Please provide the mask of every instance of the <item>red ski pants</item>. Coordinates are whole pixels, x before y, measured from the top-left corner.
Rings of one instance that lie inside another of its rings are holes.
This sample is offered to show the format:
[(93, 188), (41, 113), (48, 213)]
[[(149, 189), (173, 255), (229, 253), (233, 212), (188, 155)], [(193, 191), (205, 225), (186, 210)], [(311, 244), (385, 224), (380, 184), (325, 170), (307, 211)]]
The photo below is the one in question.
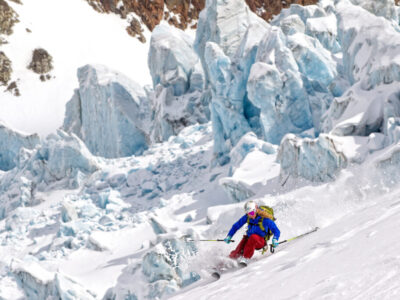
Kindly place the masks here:
[(265, 239), (257, 234), (253, 234), (249, 237), (245, 235), (235, 250), (234, 250), (230, 253), (229, 257), (234, 259), (239, 258), (242, 254), (244, 258), (250, 259), (253, 255), (255, 250), (258, 249), (262, 249), (265, 245)]

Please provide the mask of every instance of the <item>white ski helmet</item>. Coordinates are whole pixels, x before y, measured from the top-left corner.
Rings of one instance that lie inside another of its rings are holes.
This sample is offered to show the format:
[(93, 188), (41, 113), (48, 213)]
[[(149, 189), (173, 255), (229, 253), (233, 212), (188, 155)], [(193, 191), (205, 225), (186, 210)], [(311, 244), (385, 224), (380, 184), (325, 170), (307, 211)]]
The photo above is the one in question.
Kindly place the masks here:
[(248, 213), (254, 211), (258, 210), (257, 209), (257, 204), (253, 201), (251, 200), (246, 202), (244, 208), (247, 214)]

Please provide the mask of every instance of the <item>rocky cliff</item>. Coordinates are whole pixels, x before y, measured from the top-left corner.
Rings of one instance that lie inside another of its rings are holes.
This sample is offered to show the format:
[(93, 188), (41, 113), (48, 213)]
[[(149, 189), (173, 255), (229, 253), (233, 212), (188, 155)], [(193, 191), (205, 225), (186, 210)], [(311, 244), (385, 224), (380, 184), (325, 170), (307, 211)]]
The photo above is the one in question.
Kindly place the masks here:
[[(13, 28), (14, 24), (18, 22), (18, 16), (14, 10), (4, 0), (0, 0), (0, 46), (7, 43), (6, 35), (7, 37), (13, 33)], [(16, 95), (19, 95), (19, 92), (15, 82), (12, 82), (9, 86), (8, 83), (11, 79), (12, 69), (12, 63), (5, 53), (2, 51), (0, 51), (0, 85), (7, 86), (6, 90), (12, 92)]]
[(8, 3), (3, 0), (0, 0), (0, 34), (10, 35), (13, 31), (12, 28), (15, 23), (18, 22), (17, 14), (14, 11), (8, 4)]

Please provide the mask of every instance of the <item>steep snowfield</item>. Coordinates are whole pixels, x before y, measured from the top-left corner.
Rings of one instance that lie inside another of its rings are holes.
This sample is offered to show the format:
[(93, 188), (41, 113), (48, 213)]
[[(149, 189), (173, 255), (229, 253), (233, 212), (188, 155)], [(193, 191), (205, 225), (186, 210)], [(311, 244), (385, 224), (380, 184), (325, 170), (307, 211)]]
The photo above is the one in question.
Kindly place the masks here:
[(267, 254), (261, 259), (259, 254), (248, 268), (224, 275), (219, 281), (190, 290), (170, 299), (242, 299), (249, 297), (263, 299), (398, 299), (400, 295), (400, 242), (395, 232), (400, 225), (400, 209), (399, 192), (397, 191), (375, 199), (373, 203), (361, 209), (348, 214), (336, 222), (312, 234), (282, 245), (273, 255)]
[[(16, 80), (21, 93), (21, 97), (14, 97), (9, 93), (1, 91), (1, 102), (0, 119), (9, 124), (12, 128), (29, 133), (39, 133), (42, 137), (53, 132), (62, 125), (65, 109), (65, 103), (72, 97), (74, 89), (78, 88), (77, 69), (87, 64), (103, 64), (122, 73), (142, 85), (151, 84), (151, 79), (147, 64), (147, 58), (150, 36), (149, 31), (145, 32), (147, 43), (143, 44), (136, 39), (129, 36), (125, 31), (126, 21), (113, 14), (106, 15), (97, 13), (84, 0), (39, 0), (35, 1), (23, 1), (22, 6), (11, 1), (9, 5), (18, 13), (20, 22), (14, 26), (14, 33), (7, 39), (9, 43), (1, 46), (3, 50), (12, 62), (13, 73), (12, 80)], [(45, 82), (41, 82), (38, 75), (27, 69), (31, 59), (33, 50), (40, 47), (46, 49), (53, 58), (54, 70), (50, 72), (52, 79)], [(30, 34), (26, 29), (32, 30)]]

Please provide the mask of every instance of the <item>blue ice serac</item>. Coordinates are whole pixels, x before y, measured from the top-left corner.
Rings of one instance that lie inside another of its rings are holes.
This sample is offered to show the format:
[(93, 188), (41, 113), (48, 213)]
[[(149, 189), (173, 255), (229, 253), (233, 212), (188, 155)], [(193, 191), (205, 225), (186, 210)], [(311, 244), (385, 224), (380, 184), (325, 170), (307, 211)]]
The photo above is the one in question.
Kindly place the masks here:
[(18, 155), (21, 148), (29, 149), (33, 149), (36, 145), (40, 144), (40, 137), (36, 134), (28, 135), (14, 131), (9, 128), (4, 124), (0, 123), (0, 170), (4, 171), (8, 171), (12, 169), (17, 165), (15, 161)]
[(170, 136), (177, 135), (184, 127), (198, 123), (202, 124), (209, 121), (209, 97), (207, 93), (203, 93), (205, 82), (204, 73), (198, 56), (194, 50), (193, 45), (193, 38), (189, 35), (182, 31), (173, 27), (161, 24), (155, 28), (152, 35), (148, 57), (148, 64), (153, 83), (153, 90), (148, 97), (152, 108), (152, 129), (150, 135), (150, 139), (155, 142), (167, 141)]
[[(374, 132), (382, 132), (387, 126), (380, 121), (398, 117), (396, 105), (388, 99), (396, 99), (396, 90), (382, 99), (369, 100), (356, 91), (371, 91), (399, 81), (399, 65), (396, 60), (384, 65), (373, 57), (375, 51), (386, 52), (396, 58), (397, 44), (387, 42), (399, 39), (398, 12), (394, 6), (376, 4), (372, 1), (323, 1), (317, 5), (305, 6), (293, 5), (283, 11), (268, 24), (252, 13), (242, 0), (234, 4), (223, 1), (207, 1), (206, 8), (201, 12), (195, 39), (180, 30), (164, 25), (157, 26), (152, 35), (148, 60), (154, 87), (143, 89), (132, 83), (124, 92), (112, 90), (120, 89), (127, 84), (108, 84), (113, 101), (122, 102), (117, 96), (126, 93), (126, 98), (141, 99), (131, 103), (132, 109), (128, 116), (119, 112), (118, 106), (112, 105), (99, 109), (104, 118), (97, 117), (98, 124), (89, 116), (94, 108), (89, 105), (95, 94), (93, 77), (86, 71), (80, 71), (81, 87), (67, 106), (67, 112), (64, 128), (82, 138), (92, 153), (108, 157), (118, 157), (141, 153), (152, 143), (166, 140), (171, 136), (177, 134), (186, 126), (211, 120), (213, 128), (215, 160), (222, 165), (230, 162), (230, 151), (247, 132), (254, 132), (258, 138), (279, 146), (287, 133), (296, 134), (298, 138), (318, 138), (320, 133), (340, 135), (368, 135)], [(372, 36), (375, 24), (386, 31), (391, 38), (387, 39), (376, 36), (371, 40), (357, 33), (370, 31)], [(354, 24), (350, 21), (359, 16), (367, 17), (371, 12), (377, 16), (373, 26), (362, 22)], [(368, 113), (354, 123), (351, 117), (363, 111), (367, 105), (371, 110), (380, 107), (381, 114)], [(326, 174), (321, 176), (314, 174), (306, 178), (326, 178)], [(75, 120), (72, 116), (80, 115), (82, 120)], [(104, 140), (115, 141), (104, 146)], [(295, 173), (301, 176), (311, 170)], [(116, 82), (122, 76), (114, 76)], [(280, 152), (289, 151), (287, 146)]]
[(103, 66), (86, 65), (78, 70), (79, 87), (71, 100), (67, 104), (64, 125), (64, 130), (75, 134), (83, 140), (91, 152), (95, 155), (111, 158), (142, 154), (149, 146), (149, 135), (150, 107), (146, 93), (142, 87), (121, 74), (112, 71)]

